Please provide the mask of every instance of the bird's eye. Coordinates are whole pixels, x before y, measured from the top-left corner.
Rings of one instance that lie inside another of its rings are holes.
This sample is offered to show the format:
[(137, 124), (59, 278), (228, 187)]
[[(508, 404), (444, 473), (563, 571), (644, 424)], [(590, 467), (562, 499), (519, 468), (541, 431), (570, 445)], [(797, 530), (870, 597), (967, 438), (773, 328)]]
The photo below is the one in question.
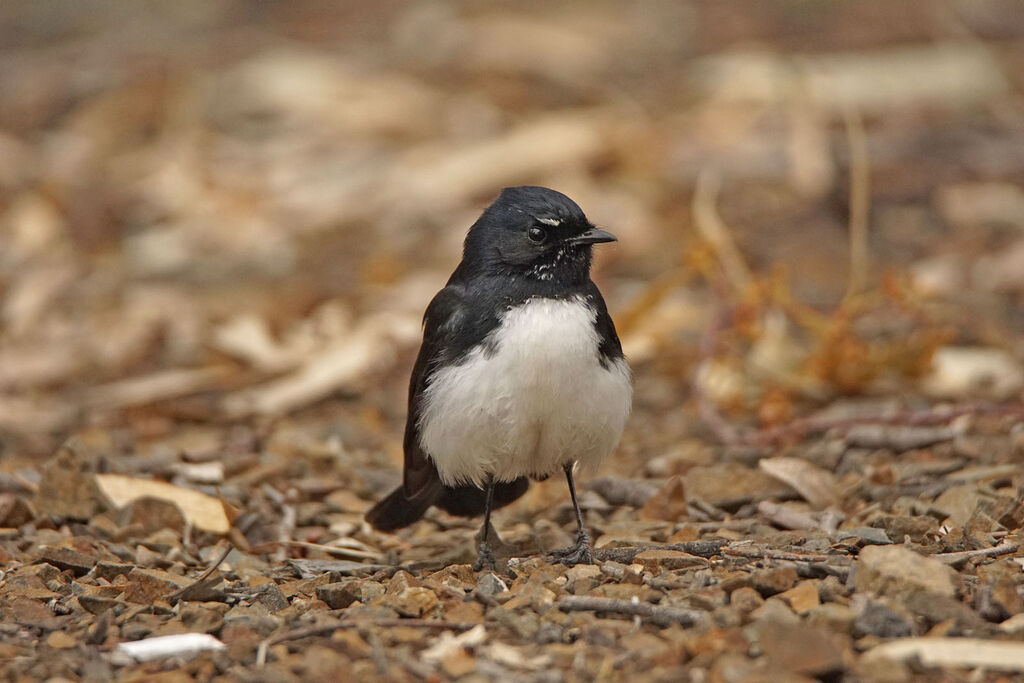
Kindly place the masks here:
[(537, 244), (544, 242), (547, 237), (547, 232), (542, 228), (536, 227), (532, 227), (528, 232), (528, 236), (531, 241)]

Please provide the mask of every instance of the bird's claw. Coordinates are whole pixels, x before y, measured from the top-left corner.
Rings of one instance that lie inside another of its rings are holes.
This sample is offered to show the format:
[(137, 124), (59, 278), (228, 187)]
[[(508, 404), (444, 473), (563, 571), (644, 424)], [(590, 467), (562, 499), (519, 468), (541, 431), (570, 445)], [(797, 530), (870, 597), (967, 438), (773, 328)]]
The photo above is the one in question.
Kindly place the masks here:
[(479, 544), (478, 553), (478, 559), (472, 566), (473, 571), (480, 571), (485, 569), (490, 570), (494, 570), (496, 567), (495, 559), (491, 550), (488, 544), (484, 542)]
[(574, 566), (578, 564), (594, 564), (594, 559), (590, 543), (589, 535), (584, 532), (578, 535), (576, 544), (567, 548), (551, 551), (548, 555), (549, 560), (569, 566)]

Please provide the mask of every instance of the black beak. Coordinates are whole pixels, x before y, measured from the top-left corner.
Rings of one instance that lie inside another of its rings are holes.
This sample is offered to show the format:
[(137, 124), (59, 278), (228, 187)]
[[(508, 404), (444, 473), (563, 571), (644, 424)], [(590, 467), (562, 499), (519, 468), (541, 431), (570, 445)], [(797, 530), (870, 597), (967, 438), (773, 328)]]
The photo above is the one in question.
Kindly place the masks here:
[(617, 238), (612, 234), (606, 231), (596, 228), (590, 228), (584, 232), (567, 240), (571, 244), (582, 245), (611, 242), (617, 241)]

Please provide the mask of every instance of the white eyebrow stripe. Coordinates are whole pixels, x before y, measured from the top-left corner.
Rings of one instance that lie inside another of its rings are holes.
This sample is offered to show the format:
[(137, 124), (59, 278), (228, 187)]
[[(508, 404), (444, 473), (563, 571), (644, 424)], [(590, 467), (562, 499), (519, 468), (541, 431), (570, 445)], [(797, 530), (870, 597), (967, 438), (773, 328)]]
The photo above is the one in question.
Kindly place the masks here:
[(550, 226), (557, 226), (561, 224), (560, 220), (552, 218), (537, 218), (538, 222), (543, 223)]

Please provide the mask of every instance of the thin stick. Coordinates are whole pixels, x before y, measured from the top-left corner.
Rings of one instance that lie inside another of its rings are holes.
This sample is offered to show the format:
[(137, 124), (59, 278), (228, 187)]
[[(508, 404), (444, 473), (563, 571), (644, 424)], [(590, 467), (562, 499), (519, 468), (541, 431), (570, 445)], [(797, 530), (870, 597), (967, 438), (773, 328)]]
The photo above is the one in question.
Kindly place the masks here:
[(753, 282), (751, 272), (734, 242), (729, 228), (721, 218), (716, 207), (717, 196), (721, 183), (720, 177), (716, 173), (705, 170), (698, 177), (692, 207), (695, 224), (702, 237), (709, 243), (715, 252), (730, 283), (737, 292), (741, 293), (747, 290)]
[(204, 583), (218, 568), (225, 560), (232, 550), (233, 546), (229, 544), (217, 559), (196, 579), (190, 584), (173, 592), (167, 596), (167, 600), (172, 604), (191, 589), (193, 589), (197, 586)]
[(847, 293), (847, 298), (857, 295), (865, 289), (868, 277), (869, 257), (868, 239), (871, 184), (867, 141), (862, 119), (857, 111), (851, 107), (844, 107), (843, 114), (849, 153), (850, 190), (849, 195), (849, 229), (850, 269)]
[(770, 559), (795, 562), (824, 563), (836, 558), (823, 555), (818, 555), (794, 553), (755, 546), (727, 546), (722, 549), (722, 554), (749, 559)]
[(937, 554), (933, 556), (941, 561), (954, 567), (957, 567), (971, 559), (980, 558), (993, 558), (1014, 553), (1021, 547), (1017, 544), (1005, 544), (995, 546), (990, 548), (968, 551)]
[(705, 616), (702, 612), (677, 608), (656, 606), (643, 602), (579, 596), (570, 596), (561, 599), (558, 603), (559, 609), (565, 612), (582, 611), (590, 611), (639, 617), (659, 626), (666, 627), (679, 624), (685, 627), (693, 626)]

